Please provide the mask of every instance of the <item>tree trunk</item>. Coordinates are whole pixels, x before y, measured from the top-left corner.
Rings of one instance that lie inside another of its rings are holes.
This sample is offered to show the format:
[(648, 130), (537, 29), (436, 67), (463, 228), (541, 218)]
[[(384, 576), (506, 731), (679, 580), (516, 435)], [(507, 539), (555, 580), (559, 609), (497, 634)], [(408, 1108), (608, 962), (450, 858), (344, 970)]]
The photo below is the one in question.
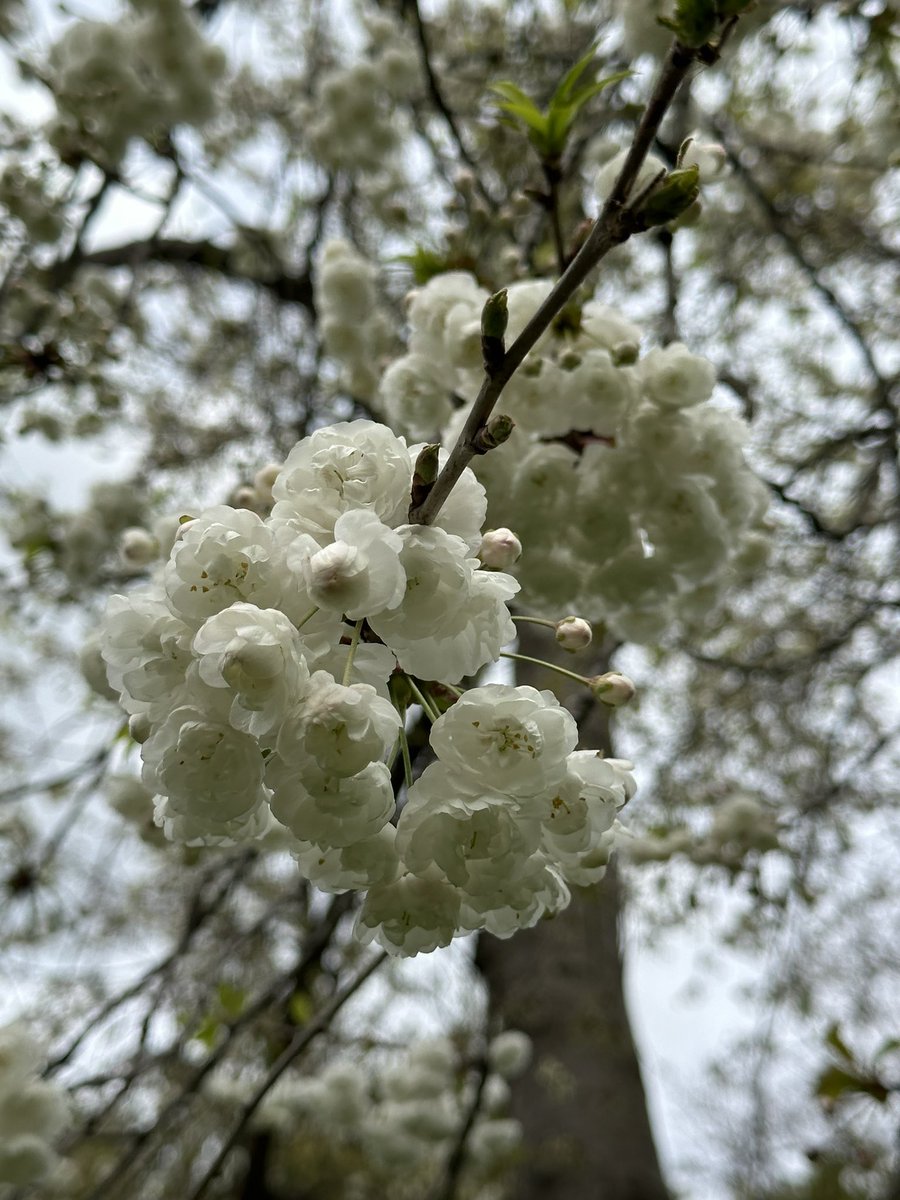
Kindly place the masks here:
[[(524, 1125), (526, 1150), (512, 1194), (519, 1200), (668, 1200), (649, 1123), (641, 1076), (622, 989), (622, 969), (617, 935), (619, 892), (613, 868), (599, 886), (577, 890), (567, 911), (505, 942), (485, 935), (480, 938), (476, 960), (488, 986), (492, 1015), (505, 1026), (526, 1031), (534, 1042), (534, 1059), (528, 1072), (513, 1086), (513, 1113)], [(605, 709), (596, 704), (581, 727), (586, 746), (610, 749)], [(548, 676), (531, 668), (518, 681), (548, 687)], [(546, 653), (546, 645), (523, 638), (523, 653)]]

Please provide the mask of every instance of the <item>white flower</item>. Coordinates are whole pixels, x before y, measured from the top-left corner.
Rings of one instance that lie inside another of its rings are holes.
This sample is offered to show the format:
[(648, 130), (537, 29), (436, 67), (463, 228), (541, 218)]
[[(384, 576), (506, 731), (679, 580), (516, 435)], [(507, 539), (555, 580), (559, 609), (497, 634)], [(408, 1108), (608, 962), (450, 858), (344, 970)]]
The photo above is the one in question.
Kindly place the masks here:
[(395, 653), (402, 668), (422, 678), (454, 683), (497, 658), (501, 648), (515, 637), (515, 629), (505, 604), (518, 590), (518, 584), (504, 573), (480, 571), (477, 559), (468, 558), (465, 542), (437, 528), (424, 526), (404, 526), (400, 531), (404, 544), (400, 559), (407, 576), (406, 595), (398, 608), (378, 614), (369, 621), (373, 630)]
[(626, 318), (615, 309), (596, 300), (590, 300), (583, 306), (581, 320), (581, 335), (609, 351), (621, 352), (623, 347), (633, 347), (636, 355), (642, 334), (641, 327)]
[(481, 895), (471, 891), (464, 894), (460, 917), (460, 924), (467, 930), (484, 929), (495, 936), (503, 938), (512, 936), (517, 930), (532, 927), (545, 915), (559, 912), (567, 906), (570, 900), (570, 893), (560, 873), (543, 852), (538, 852), (529, 859), (522, 870), (499, 881), (495, 892)]
[(314, 843), (320, 848), (344, 847), (373, 837), (386, 825), (394, 811), (395, 803), (389, 768), (382, 762), (372, 762), (353, 777), (328, 776), (307, 766), (302, 768), (291, 766), (276, 756), (267, 763), (266, 781), (273, 791), (271, 806), (273, 815), (301, 841)]
[(452, 379), (448, 381), (446, 370), (425, 354), (409, 353), (391, 363), (382, 377), (379, 387), (379, 400), (385, 416), (392, 426), (401, 429), (408, 435), (417, 439), (435, 439), (453, 412), (451, 400)]
[(578, 742), (578, 732), (574, 719), (551, 692), (524, 686), (491, 684), (469, 690), (433, 725), (430, 744), (440, 760), (465, 779), (517, 797), (535, 796), (554, 789), (566, 774), (568, 756)]
[(395, 827), (387, 823), (373, 836), (342, 847), (325, 848), (313, 843), (301, 843), (290, 848), (304, 876), (322, 891), (338, 893), (350, 890), (363, 890), (393, 882), (399, 875), (401, 867), (399, 857), (395, 848)]
[(199, 660), (199, 675), (204, 682), (214, 688), (227, 688), (235, 695), (230, 718), (234, 727), (256, 735), (267, 733), (280, 723), (289, 707), (298, 701), (309, 678), (309, 672), (303, 653), (303, 645), (297, 630), (283, 613), (274, 609), (260, 609), (251, 604), (237, 603), (209, 618), (195, 635), (192, 645), (193, 653)]
[(435, 878), (423, 879), (407, 873), (393, 882), (371, 888), (358, 914), (354, 928), (355, 935), (364, 944), (375, 940), (391, 955), (411, 956), (449, 945), (457, 931), (461, 897), (457, 889), (445, 881)]
[(684, 408), (707, 401), (712, 394), (716, 378), (714, 366), (708, 360), (690, 353), (684, 343), (674, 342), (663, 348), (654, 348), (640, 362), (637, 369), (646, 396), (663, 408)]
[(287, 561), (292, 570), (301, 567), (309, 596), (314, 604), (342, 613), (354, 621), (397, 606), (404, 595), (406, 579), (398, 558), (402, 544), (400, 537), (385, 525), (369, 510), (350, 510), (339, 516), (334, 527), (334, 541), (320, 549), (312, 539), (298, 539), (296, 546), (288, 549)]
[(156, 591), (148, 590), (113, 596), (108, 601), (101, 634), (101, 652), (106, 663), (109, 682), (121, 695), (122, 706), (129, 713), (147, 712), (153, 719), (161, 719), (171, 709), (173, 696), (181, 693), (191, 658), (190, 651), (191, 629), (171, 611)]
[(51, 1144), (69, 1124), (71, 1113), (70, 1102), (64, 1090), (54, 1083), (37, 1078), (44, 1061), (43, 1051), (22, 1021), (16, 1021), (0, 1029), (0, 1183), (21, 1186), (37, 1183), (46, 1177), (59, 1161)]
[(290, 452), (273, 487), (275, 502), (272, 515), (275, 520), (288, 520), (300, 531), (309, 533), (323, 544), (333, 540), (335, 523), (340, 515), (352, 509), (369, 510), (390, 528), (406, 520), (410, 500), (412, 462), (404, 440), (395, 436), (387, 427), (370, 421), (358, 420), (333, 425), (317, 431), (297, 444)]
[(435, 864), (450, 882), (465, 892), (492, 893), (507, 875), (515, 874), (536, 849), (540, 840), (540, 825), (536, 819), (522, 815), (514, 799), (479, 784), (477, 776), (462, 778), (440, 762), (430, 764), (413, 785), (397, 826), (397, 848), (407, 868), (415, 874), (426, 877)]
[(204, 511), (196, 518), (182, 525), (164, 572), (165, 589), (174, 611), (189, 621), (201, 621), (238, 601), (249, 601), (261, 607), (276, 607), (282, 591), (283, 578), (273, 554), (272, 532), (257, 514), (248, 510), (219, 505)]
[(325, 671), (317, 671), (311, 676), (306, 694), (283, 722), (277, 738), (277, 752), (284, 761), (293, 766), (315, 765), (324, 775), (350, 777), (386, 755), (396, 739), (401, 721), (396, 709), (367, 684), (340, 685)]
[(682, 159), (682, 166), (687, 167), (696, 165), (700, 172), (701, 178), (704, 183), (710, 182), (724, 174), (728, 164), (728, 159), (725, 147), (717, 143), (703, 143), (697, 140), (696, 135), (692, 135), (690, 144)]
[(605, 759), (595, 751), (576, 751), (568, 757), (570, 780), (577, 780), (578, 792), (587, 809), (587, 835), (566, 836), (566, 828), (562, 827), (558, 835), (549, 822), (545, 822), (544, 846), (567, 881), (578, 886), (587, 886), (600, 880), (604, 874), (614, 842), (613, 827), (617, 812), (634, 794), (636, 787), (631, 771), (633, 765), (625, 760)]
[(211, 836), (230, 834), (233, 828), (244, 827), (248, 819), (255, 816), (268, 795), (263, 784), (264, 762), (257, 740), (223, 722), (209, 721), (203, 713), (186, 706), (175, 709), (142, 746), (143, 781), (167, 798), (163, 816), (180, 815), (191, 818), (196, 828), (207, 830)]

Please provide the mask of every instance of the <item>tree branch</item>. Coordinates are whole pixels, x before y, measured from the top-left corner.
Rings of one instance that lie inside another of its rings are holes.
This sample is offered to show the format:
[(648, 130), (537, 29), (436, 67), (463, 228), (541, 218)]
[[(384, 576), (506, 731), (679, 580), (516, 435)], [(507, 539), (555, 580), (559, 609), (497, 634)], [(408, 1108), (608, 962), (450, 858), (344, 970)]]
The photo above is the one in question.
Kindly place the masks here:
[(423, 503), (410, 510), (410, 522), (428, 524), (432, 522), (467, 465), (479, 451), (477, 440), (506, 385), (542, 335), (589, 275), (610, 250), (647, 228), (641, 216), (625, 205), (660, 126), (681, 84), (700, 55), (700, 49), (693, 49), (675, 41), (670, 49), (645, 110), (620, 173), (589, 236), (557, 283), (506, 353), (498, 369), (486, 376), (463, 429), (433, 487)]
[(315, 315), (312, 282), (308, 271), (295, 274), (282, 267), (268, 271), (262, 269), (257, 273), (248, 272), (238, 261), (233, 250), (218, 246), (206, 240), (196, 241), (160, 238), (137, 241), (92, 252), (81, 256), (81, 265), (87, 264), (112, 267), (137, 267), (150, 262), (198, 268), (218, 273), (230, 279), (263, 288), (282, 301), (300, 305)]

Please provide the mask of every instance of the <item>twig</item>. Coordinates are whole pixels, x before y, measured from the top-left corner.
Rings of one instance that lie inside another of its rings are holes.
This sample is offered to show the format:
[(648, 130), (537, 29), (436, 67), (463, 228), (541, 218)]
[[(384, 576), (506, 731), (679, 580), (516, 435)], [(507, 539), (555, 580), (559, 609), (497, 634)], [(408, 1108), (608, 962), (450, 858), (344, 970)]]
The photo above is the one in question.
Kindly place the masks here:
[(589, 236), (548, 296), (507, 351), (499, 368), (486, 376), (463, 429), (431, 491), (423, 503), (410, 512), (410, 521), (427, 524), (433, 521), (465, 468), (478, 451), (477, 439), (506, 385), (544, 332), (592, 271), (611, 249), (646, 227), (640, 215), (626, 207), (627, 200), (663, 119), (675, 95), (691, 68), (698, 60), (702, 50), (684, 46), (676, 40), (671, 47), (644, 112), (619, 175)]
[(189, 1200), (200, 1200), (234, 1148), (260, 1104), (273, 1086), (295, 1060), (320, 1033), (324, 1031), (337, 1013), (360, 987), (387, 958), (386, 951), (381, 951), (350, 981), (334, 994), (332, 998), (295, 1036), (273, 1064), (251, 1098), (243, 1108), (239, 1121), (226, 1140), (215, 1159), (194, 1191), (190, 1193)]

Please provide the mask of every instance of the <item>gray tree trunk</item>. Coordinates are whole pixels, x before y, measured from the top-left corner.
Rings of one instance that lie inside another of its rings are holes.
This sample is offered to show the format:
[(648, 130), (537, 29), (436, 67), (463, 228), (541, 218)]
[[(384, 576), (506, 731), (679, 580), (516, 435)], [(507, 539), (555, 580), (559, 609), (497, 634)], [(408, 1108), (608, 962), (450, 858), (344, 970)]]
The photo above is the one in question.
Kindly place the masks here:
[[(526, 1149), (512, 1193), (516, 1200), (668, 1200), (652, 1136), (641, 1075), (622, 989), (622, 966), (618, 939), (619, 893), (614, 868), (599, 886), (578, 890), (568, 911), (506, 941), (482, 935), (476, 961), (489, 989), (491, 1012), (505, 1026), (526, 1031), (533, 1040), (535, 1053), (530, 1070), (513, 1085), (513, 1114), (524, 1124)], [(581, 726), (585, 746), (609, 749), (608, 725), (602, 705), (595, 705)], [(519, 673), (519, 681), (541, 687), (553, 686), (548, 675), (529, 667)], [(536, 641), (523, 637), (523, 653), (547, 654), (547, 643)]]

